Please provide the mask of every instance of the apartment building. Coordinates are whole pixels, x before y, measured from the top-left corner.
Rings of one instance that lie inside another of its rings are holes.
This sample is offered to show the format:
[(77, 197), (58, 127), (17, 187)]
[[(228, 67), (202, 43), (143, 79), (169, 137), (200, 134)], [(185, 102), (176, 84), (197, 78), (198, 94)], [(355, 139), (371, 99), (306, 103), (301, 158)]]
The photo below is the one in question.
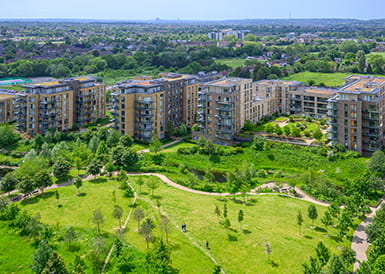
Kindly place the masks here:
[(197, 110), (197, 102), (199, 87), (199, 83), (193, 75), (170, 74), (165, 74), (162, 78), (151, 80), (129, 80), (118, 83), (118, 89), (112, 94), (116, 128), (123, 134), (127, 134), (139, 140), (150, 141), (152, 134), (156, 132), (159, 139), (165, 138), (167, 126), (177, 127), (184, 123), (187, 127), (191, 127), (195, 121)]
[(18, 97), (16, 93), (11, 93), (6, 90), (4, 90), (0, 89), (0, 123), (10, 122), (15, 120), (14, 112), (15, 112), (14, 106), (14, 102), (17, 98)]
[(184, 75), (173, 73), (171, 73), (160, 79), (164, 82), (166, 109), (166, 124), (171, 124), (174, 126), (179, 126), (183, 122), (187, 127), (191, 127), (195, 121), (197, 110), (197, 103), (199, 87), (199, 83), (195, 76), (191, 75)]
[(252, 79), (228, 78), (207, 83), (202, 85), (198, 100), (198, 118), (197, 120), (200, 131), (193, 131), (193, 138), (196, 139), (200, 136), (210, 139), (215, 143), (223, 145), (232, 145), (234, 142), (234, 137), (244, 125), (246, 120), (253, 120), (253, 97), (254, 99)]
[(105, 117), (106, 104), (105, 91), (105, 85), (101, 83), (97, 83), (95, 77), (75, 77), (55, 81), (24, 85), (25, 90), (22, 94), (16, 101), (16, 115), (19, 130), (31, 134), (46, 133), (48, 129), (54, 128), (60, 131), (71, 129), (75, 124), (80, 126), (98, 121), (97, 119)]
[(384, 143), (384, 106), (385, 78), (369, 76), (350, 76), (345, 78), (346, 84), (338, 90), (338, 94), (328, 100), (328, 114), (331, 126), (328, 137), (334, 143), (342, 143), (347, 149), (356, 151), (363, 155), (369, 155), (373, 152), (383, 147)]
[(288, 93), (288, 100), (289, 104), (287, 104), (285, 112), (296, 115), (300, 115), (304, 114), (307, 116), (319, 119), (323, 118), (327, 118), (328, 108), (327, 110), (328, 100), (330, 98), (337, 94), (338, 90), (336, 89), (330, 89), (319, 87), (300, 87), (299, 89), (293, 90)]
[(153, 134), (156, 133), (158, 138), (161, 139), (165, 137), (166, 120), (165, 119), (165, 93), (163, 81), (158, 79), (154, 80), (129, 80), (119, 83), (118, 84), (118, 90), (111, 94), (113, 102), (113, 109), (112, 113), (115, 117), (115, 128), (123, 134), (126, 134), (139, 140), (150, 141)]
[(254, 83), (254, 89), (258, 97), (270, 99), (273, 98), (271, 113), (269, 115), (276, 112), (279, 113), (288, 113), (290, 108), (290, 93), (301, 89), (301, 82), (294, 81), (274, 80), (261, 80)]

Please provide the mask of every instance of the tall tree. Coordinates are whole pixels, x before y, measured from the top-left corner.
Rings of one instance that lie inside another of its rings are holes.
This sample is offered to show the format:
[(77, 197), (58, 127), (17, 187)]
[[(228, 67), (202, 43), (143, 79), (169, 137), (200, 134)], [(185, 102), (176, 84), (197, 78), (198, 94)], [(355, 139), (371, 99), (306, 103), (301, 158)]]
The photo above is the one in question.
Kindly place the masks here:
[(79, 195), (79, 190), (82, 185), (82, 177), (81, 179), (78, 175), (74, 180), (73, 183), (77, 190), (77, 195)]
[(69, 226), (66, 230), (64, 236), (65, 241), (68, 242), (68, 248), (70, 248), (73, 241), (76, 240), (77, 236), (77, 234), (74, 228), (75, 227)]
[(361, 50), (359, 50), (356, 54), (356, 62), (358, 67), (358, 71), (361, 73), (365, 73), (366, 71), (366, 61), (365, 52)]
[(141, 188), (144, 183), (144, 181), (142, 177), (139, 177), (136, 182), (139, 186), (139, 193), (141, 193)]
[(53, 175), (60, 180), (61, 180), (67, 177), (71, 168), (71, 164), (63, 158), (58, 158), (53, 166)]
[(154, 196), (154, 190), (158, 188), (159, 187), (159, 183), (157, 181), (153, 180), (152, 181), (151, 179), (147, 181), (147, 186), (150, 190), (151, 189), (152, 192), (151, 193), (152, 196)]
[(97, 229), (98, 234), (100, 234), (100, 225), (104, 223), (104, 216), (102, 214), (100, 209), (97, 209), (93, 211), (93, 216), (92, 220), (95, 225), (96, 223)]
[(115, 205), (112, 213), (112, 217), (114, 217), (114, 218), (119, 220), (119, 227), (121, 230), (121, 219), (123, 215), (123, 208), (121, 206), (117, 205)]
[(317, 219), (318, 215), (317, 209), (316, 209), (315, 205), (310, 205), (308, 208), (308, 216), (312, 221), (312, 225), (314, 225), (314, 221)]
[(138, 231), (140, 231), (140, 222), (145, 216), (144, 212), (141, 208), (137, 208), (134, 212), (134, 218), (138, 223)]
[(297, 224), (299, 227), (299, 235), (301, 235), (301, 228), (304, 220), (303, 219), (301, 211), (298, 211), (297, 216)]
[(153, 134), (151, 140), (150, 147), (150, 151), (154, 153), (155, 154), (156, 154), (161, 151), (162, 147), (162, 145), (158, 138), (157, 138), (156, 134)]
[(244, 214), (242, 210), (239, 210), (238, 215), (238, 221), (240, 225), (240, 230), (242, 229), (241, 226), (242, 221), (243, 223), (244, 218)]
[(149, 241), (152, 239), (153, 235), (153, 229), (155, 228), (155, 224), (153, 222), (150, 218), (147, 218), (142, 224), (140, 228), (139, 233), (142, 235), (146, 242), (147, 248), (148, 250), (149, 246)]
[(34, 272), (39, 274), (42, 272), (46, 265), (50, 257), (50, 256), (53, 251), (51, 247), (49, 245), (47, 239), (42, 239), (44, 240), (41, 240), (38, 246), (38, 248), (35, 252), (32, 258), (32, 263), (31, 267)]
[(40, 189), (40, 191), (44, 193), (44, 188), (51, 186), (53, 182), (52, 179), (52, 178), (47, 171), (42, 171), (38, 173), (37, 173), (35, 177), (34, 178), (34, 183), (35, 187)]
[(172, 228), (170, 219), (165, 215), (161, 215), (160, 227), (161, 231), (165, 233), (166, 237), (166, 242), (168, 242), (168, 235), (171, 229)]
[(317, 258), (319, 261), (322, 267), (326, 265), (328, 262), (330, 258), (330, 252), (323, 243), (324, 242), (319, 242), (315, 250), (316, 250)]

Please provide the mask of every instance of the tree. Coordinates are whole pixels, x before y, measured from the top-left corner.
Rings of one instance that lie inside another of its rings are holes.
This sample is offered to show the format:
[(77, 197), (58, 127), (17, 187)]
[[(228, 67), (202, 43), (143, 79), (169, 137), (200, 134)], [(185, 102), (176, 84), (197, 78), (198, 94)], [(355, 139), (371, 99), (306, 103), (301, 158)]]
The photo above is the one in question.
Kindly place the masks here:
[(2, 178), (0, 187), (1, 186), (0, 190), (7, 192), (14, 190), (19, 182), (18, 177), (17, 179), (16, 173), (12, 172), (9, 172)]
[(221, 268), (221, 266), (217, 265), (216, 266), (215, 264), (214, 269), (212, 273), (213, 274), (218, 274), (222, 273)]
[(92, 175), (96, 177), (99, 173), (100, 174), (102, 166), (100, 162), (96, 160), (93, 160), (88, 167), (87, 172), (88, 175)]
[(252, 148), (257, 151), (262, 151), (264, 148), (265, 142), (266, 144), (266, 139), (264, 137), (260, 136), (255, 136), (257, 137), (254, 137), (252, 145)]
[(204, 147), (206, 143), (206, 139), (202, 136), (200, 136), (197, 141), (197, 145), (201, 148), (205, 148)]
[(226, 217), (223, 224), (226, 230), (227, 230), (231, 227), (231, 223), (229, 219), (227, 218)]
[(151, 188), (152, 194), (150, 195), (154, 196), (154, 190), (158, 188), (159, 187), (159, 183), (156, 181), (151, 179), (147, 181), (147, 186), (150, 190)]
[(84, 260), (78, 255), (76, 255), (73, 262), (70, 265), (70, 273), (77, 274), (86, 274), (86, 264)]
[(131, 147), (133, 143), (133, 142), (132, 138), (128, 135), (125, 135), (121, 136), (119, 140), (119, 144), (125, 147)]
[(324, 224), (325, 228), (326, 228), (332, 224), (332, 217), (329, 211), (325, 211), (324, 215), (321, 219), (321, 222)]
[(172, 225), (171, 227), (171, 222), (169, 218), (165, 215), (161, 215), (160, 226), (161, 231), (165, 233), (166, 237), (166, 242), (168, 242), (168, 234), (171, 229)]
[(48, 144), (45, 142), (44, 142), (41, 147), (41, 149), (39, 155), (41, 157), (45, 159), (50, 159), (51, 157), (51, 151)]
[(73, 183), (77, 190), (77, 195), (79, 195), (79, 190), (82, 185), (82, 178), (78, 177), (76, 177), (73, 182)]
[(113, 161), (115, 165), (122, 166), (129, 166), (133, 165), (139, 160), (138, 155), (132, 148), (126, 148), (122, 146), (118, 145), (112, 149), (112, 161)]
[(141, 187), (144, 183), (144, 181), (142, 177), (139, 177), (136, 182), (139, 186), (139, 193), (141, 193)]
[(223, 216), (225, 218), (227, 218), (227, 203), (226, 202), (224, 203)]
[(55, 250), (54, 252), (52, 252), (48, 261), (45, 267), (41, 273), (44, 274), (53, 274), (51, 273), (60, 274), (67, 274), (68, 272), (66, 268), (63, 260), (58, 254)]
[(18, 190), (22, 193), (28, 196), (29, 195), (32, 193), (35, 188), (34, 185), (34, 181), (31, 177), (27, 176), (24, 176), (19, 182), (18, 186)]
[(264, 246), (265, 248), (265, 252), (268, 256), (268, 260), (270, 263), (270, 258), (272, 251), (270, 244), (265, 240)]
[(117, 176), (117, 180), (120, 182), (126, 182), (128, 179), (128, 177), (125, 171), (121, 169), (118, 174)]
[(365, 73), (366, 71), (366, 61), (365, 52), (361, 50), (359, 50), (356, 54), (356, 60), (358, 68), (358, 71), (361, 73)]
[(173, 267), (172, 264), (171, 255), (171, 251), (169, 247), (164, 243), (162, 239), (159, 240), (155, 242), (153, 247), (147, 255), (146, 257), (146, 261), (145, 262), (148, 273), (165, 273), (174, 274), (179, 273), (179, 270)]
[(153, 222), (150, 218), (147, 218), (142, 224), (140, 227), (139, 233), (142, 235), (145, 240), (147, 245), (147, 250), (149, 247), (149, 242), (152, 238), (152, 234), (154, 227), (155, 229), (155, 225)]
[(6, 209), (8, 206), (10, 202), (8, 198), (4, 196), (0, 196), (0, 215), (1, 217), (1, 213), (6, 210)]
[(71, 244), (75, 239), (76, 241), (77, 235), (77, 234), (74, 228), (75, 227), (69, 226), (66, 230), (65, 234), (64, 235), (64, 239), (67, 243), (68, 241), (68, 248), (70, 248)]
[(107, 173), (108, 171), (108, 176), (111, 177), (115, 168), (112, 162), (108, 161), (110, 162), (107, 162), (104, 168)]
[(319, 242), (317, 245), (316, 250), (315, 248), (316, 252), (317, 258), (320, 263), (322, 267), (326, 265), (328, 262), (330, 258), (330, 252), (323, 243), (324, 242)]
[(98, 234), (100, 234), (100, 225), (104, 223), (104, 216), (102, 214), (100, 209), (97, 209), (93, 211), (93, 216), (92, 220), (95, 225), (96, 223), (97, 229)]
[(328, 269), (328, 273), (333, 274), (339, 274), (344, 273), (343, 268), (344, 270), (344, 267), (338, 255), (333, 255), (330, 260), (330, 261)]
[(137, 208), (134, 212), (134, 218), (138, 223), (138, 231), (140, 231), (140, 221), (145, 217), (144, 212), (141, 208)]
[(381, 178), (385, 172), (385, 155), (382, 151), (378, 150), (379, 151), (374, 152), (367, 166), (370, 172), (375, 173), (381, 174)]
[(309, 266), (307, 263), (302, 264), (303, 269), (303, 273), (306, 274), (316, 274), (321, 273), (321, 270), (322, 268), (319, 262), (316, 258), (312, 257), (310, 257), (310, 262)]
[(320, 129), (319, 128), (318, 126), (313, 132), (313, 137), (317, 140), (321, 140), (323, 136), (323, 135)]
[(44, 137), (40, 134), (36, 134), (33, 139), (32, 141), (33, 145), (34, 148), (39, 150), (41, 149), (43, 144), (44, 144)]
[(244, 214), (242, 210), (239, 210), (238, 215), (238, 221), (240, 225), (240, 231), (241, 229), (241, 223), (243, 222), (244, 218)]
[(62, 158), (59, 158), (55, 163), (53, 166), (53, 175), (60, 180), (61, 180), (67, 177), (71, 168), (71, 164), (69, 162)]
[(57, 204), (60, 198), (60, 195), (58, 191), (56, 189), (55, 192), (55, 197), (57, 201)]
[(215, 207), (215, 215), (216, 213), (218, 220), (221, 215), (221, 212), (218, 206), (216, 204)]
[(118, 206), (120, 205), (115, 205), (112, 213), (112, 217), (114, 217), (114, 218), (119, 220), (119, 227), (121, 230), (121, 219), (123, 215), (123, 211), (122, 207)]
[(88, 146), (92, 153), (96, 153), (99, 143), (99, 139), (95, 134), (91, 139), (88, 144)]
[(282, 135), (283, 132), (281, 127), (277, 124), (274, 126), (274, 133), (278, 135)]
[(32, 263), (31, 267), (34, 272), (40, 274), (46, 266), (51, 254), (53, 251), (51, 247), (49, 245), (47, 240), (45, 239), (44, 239), (39, 242), (38, 248), (35, 252), (32, 258)]
[(53, 182), (51, 177), (48, 173), (47, 171), (42, 171), (38, 173), (37, 173), (35, 177), (34, 178), (34, 185), (37, 189), (38, 187), (43, 194), (44, 192), (44, 188), (51, 186)]
[(157, 137), (155, 132), (152, 136), (150, 146), (150, 151), (154, 153), (155, 154), (156, 154), (161, 151), (162, 145), (158, 138)]
[(205, 144), (204, 149), (205, 153), (209, 155), (213, 154), (215, 151), (215, 146), (212, 140), (211, 139), (207, 139)]
[(264, 127), (264, 131), (267, 133), (273, 133), (275, 128), (273, 127), (272, 123), (267, 123)]
[(11, 126), (7, 125), (1, 125), (0, 128), (0, 146), (1, 148), (5, 148), (10, 146), (14, 144), (20, 137), (12, 128)]
[(303, 219), (301, 211), (298, 211), (297, 218), (297, 224), (299, 227), (299, 235), (301, 235), (301, 227), (303, 223), (304, 220)]
[(352, 224), (352, 217), (350, 213), (346, 208), (345, 208), (339, 217), (338, 221), (337, 228), (339, 232), (339, 236), (341, 236), (341, 237), (347, 233), (347, 231)]
[(30, 218), (25, 228), (29, 236), (33, 238), (36, 241), (40, 236), (43, 229), (43, 225), (40, 221), (40, 215), (35, 215), (37, 216), (30, 217)]
[(314, 205), (310, 205), (308, 208), (308, 216), (312, 221), (312, 225), (314, 225), (314, 220), (316, 220), (318, 216), (317, 210), (315, 206)]
[(117, 145), (119, 143), (121, 136), (120, 132), (116, 130), (110, 130), (110, 131), (107, 138), (107, 144), (109, 147), (113, 147)]

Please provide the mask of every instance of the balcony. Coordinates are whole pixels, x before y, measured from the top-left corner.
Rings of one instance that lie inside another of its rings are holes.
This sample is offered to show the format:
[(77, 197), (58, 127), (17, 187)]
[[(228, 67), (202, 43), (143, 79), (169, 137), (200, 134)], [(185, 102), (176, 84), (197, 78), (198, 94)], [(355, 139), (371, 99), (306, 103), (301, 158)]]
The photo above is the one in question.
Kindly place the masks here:
[(379, 132), (363, 132), (362, 135), (364, 136), (375, 137), (379, 137), (380, 133), (379, 135)]
[(228, 134), (233, 134), (233, 131), (230, 129), (226, 129), (220, 128), (215, 131), (219, 132), (217, 131)]
[(136, 113), (136, 116), (139, 117), (150, 118), (154, 116), (153, 114), (149, 113), (148, 114), (144, 113)]
[(222, 105), (232, 105), (232, 102), (221, 101), (217, 100), (216, 103)]
[(229, 108), (223, 108), (219, 107), (215, 109), (218, 111), (229, 112), (230, 112), (233, 110)]
[(147, 128), (135, 127), (135, 130), (147, 132), (152, 132), (152, 126), (151, 128)]
[(337, 110), (337, 105), (335, 104), (328, 104), (326, 108), (329, 110)]
[(152, 110), (155, 108), (148, 106), (144, 107), (136, 106), (135, 109), (138, 110)]
[(362, 117), (363, 121), (364, 120), (379, 121), (380, 118), (377, 116), (372, 117), (374, 116), (368, 116), (366, 117)]
[(153, 103), (152, 99), (151, 101), (138, 100), (134, 101), (139, 104), (152, 104)]

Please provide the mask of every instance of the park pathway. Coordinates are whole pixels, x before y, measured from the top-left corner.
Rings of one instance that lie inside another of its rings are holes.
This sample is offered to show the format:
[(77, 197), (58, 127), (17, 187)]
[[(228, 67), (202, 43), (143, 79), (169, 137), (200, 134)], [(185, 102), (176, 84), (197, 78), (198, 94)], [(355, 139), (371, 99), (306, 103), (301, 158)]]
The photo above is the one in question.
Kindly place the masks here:
[[(133, 187), (132, 185), (127, 182), (128, 186), (133, 190), (134, 194), (134, 198), (130, 207), (130, 210), (127, 216), (123, 225), (120, 229), (120, 232), (125, 230), (125, 229), (132, 214), (136, 201), (138, 197), (137, 193)], [(103, 265), (101, 272), (103, 274), (108, 263), (111, 257), (113, 251), (115, 247), (115, 246), (114, 242), (107, 255)]]
[[(176, 140), (167, 144), (163, 145), (162, 144), (162, 148), (166, 148), (173, 145), (178, 143), (182, 141), (182, 139), (176, 139)], [(142, 154), (148, 152), (150, 152), (150, 149), (143, 149), (145, 150), (141, 150), (136, 153)]]
[(373, 207), (371, 212), (367, 217), (359, 226), (354, 233), (351, 247), (354, 252), (356, 253), (355, 257), (357, 261), (354, 264), (354, 273), (359, 268), (360, 264), (360, 262), (367, 261), (367, 257), (366, 253), (369, 245), (368, 240), (368, 236), (366, 232), (365, 233), (365, 229), (372, 221), (372, 220), (376, 213), (381, 207), (384, 203), (384, 199), (377, 205), (378, 206), (374, 208)]

